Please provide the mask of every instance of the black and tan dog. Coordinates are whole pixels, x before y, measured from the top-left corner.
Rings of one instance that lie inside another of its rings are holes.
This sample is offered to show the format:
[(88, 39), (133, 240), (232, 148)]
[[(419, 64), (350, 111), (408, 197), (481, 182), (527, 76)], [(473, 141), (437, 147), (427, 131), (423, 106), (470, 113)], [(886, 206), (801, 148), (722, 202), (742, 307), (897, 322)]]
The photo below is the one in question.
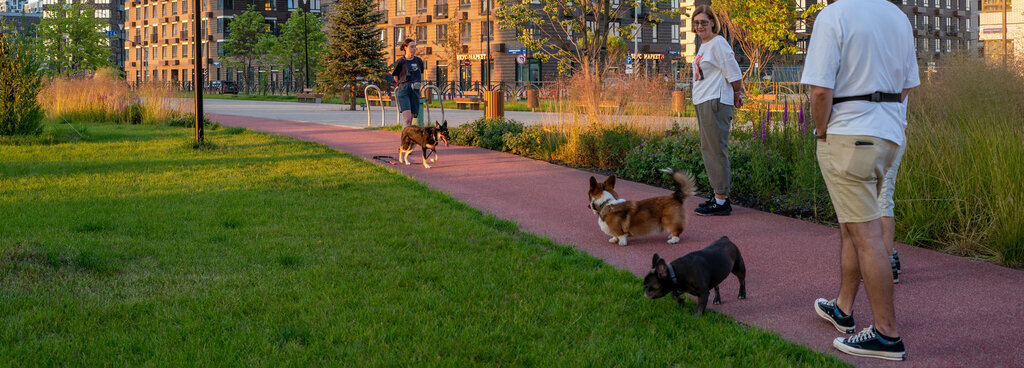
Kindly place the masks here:
[(670, 293), (678, 303), (683, 304), (684, 300), (679, 296), (683, 293), (688, 293), (697, 297), (696, 315), (700, 316), (706, 308), (710, 289), (714, 289), (715, 295), (712, 304), (721, 304), (718, 285), (732, 272), (740, 281), (739, 299), (746, 299), (745, 282), (745, 264), (737, 246), (724, 236), (704, 249), (690, 253), (673, 261), (669, 264), (657, 254), (653, 256), (652, 269), (644, 279), (643, 288), (644, 296), (650, 299), (657, 299)]
[(590, 202), (589, 206), (599, 217), (599, 226), (601, 230), (612, 237), (609, 242), (627, 246), (627, 237), (646, 235), (664, 231), (669, 231), (668, 244), (679, 243), (679, 236), (685, 229), (687, 221), (687, 212), (683, 207), (685, 200), (694, 194), (694, 178), (687, 172), (664, 168), (660, 171), (671, 174), (677, 185), (676, 191), (669, 195), (650, 198), (638, 201), (629, 201), (619, 198), (614, 189), (616, 177), (612, 176), (601, 183), (591, 176), (588, 194)]
[(411, 164), (408, 159), (415, 145), (421, 146), (423, 154), (423, 164), (425, 168), (431, 168), (427, 162), (428, 156), (427, 151), (430, 150), (433, 156), (430, 161), (435, 163), (438, 157), (436, 150), (436, 146), (442, 142), (447, 146), (449, 139), (449, 133), (446, 120), (441, 124), (435, 122), (435, 126), (422, 128), (411, 126), (405, 127), (402, 131), (399, 161), (407, 165)]

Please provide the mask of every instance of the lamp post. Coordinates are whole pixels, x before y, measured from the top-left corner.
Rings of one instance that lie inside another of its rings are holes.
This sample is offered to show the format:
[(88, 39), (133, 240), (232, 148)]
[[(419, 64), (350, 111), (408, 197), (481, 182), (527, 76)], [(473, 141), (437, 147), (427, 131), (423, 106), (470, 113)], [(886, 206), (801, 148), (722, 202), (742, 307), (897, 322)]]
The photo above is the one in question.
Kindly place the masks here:
[(193, 60), (194, 71), (193, 82), (195, 94), (195, 122), (196, 144), (202, 144), (204, 139), (204, 128), (203, 124), (204, 118), (203, 110), (202, 89), (199, 85), (199, 81), (202, 80), (203, 64), (199, 62), (203, 58), (201, 37), (202, 33), (202, 19), (201, 4), (202, 0), (194, 0), (193, 12), (194, 16), (193, 23), (193, 34), (194, 62)]
[(304, 41), (304, 45), (305, 83), (304, 88), (309, 88), (310, 81), (309, 70), (308, 45), (308, 29), (307, 14), (311, 9), (311, 4), (310, 0), (305, 0), (307, 7), (307, 11), (303, 13)]

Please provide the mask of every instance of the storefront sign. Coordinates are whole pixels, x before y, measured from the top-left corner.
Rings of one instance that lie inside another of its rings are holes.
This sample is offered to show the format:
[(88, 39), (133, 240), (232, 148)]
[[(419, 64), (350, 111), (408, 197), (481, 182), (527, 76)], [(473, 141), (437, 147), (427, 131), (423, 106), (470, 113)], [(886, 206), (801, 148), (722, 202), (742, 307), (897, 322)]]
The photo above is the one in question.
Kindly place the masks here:
[(489, 54), (461, 54), (457, 55), (457, 60), (484, 60), (491, 59)]
[(655, 53), (635, 53), (633, 54), (628, 54), (635, 60), (660, 60), (665, 58), (665, 54)]

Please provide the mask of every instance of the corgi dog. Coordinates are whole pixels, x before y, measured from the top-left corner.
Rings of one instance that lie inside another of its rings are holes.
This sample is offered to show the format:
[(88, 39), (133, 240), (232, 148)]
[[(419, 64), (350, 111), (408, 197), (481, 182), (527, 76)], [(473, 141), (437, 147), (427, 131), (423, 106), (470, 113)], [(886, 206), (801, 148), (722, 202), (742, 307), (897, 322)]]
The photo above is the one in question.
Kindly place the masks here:
[(589, 208), (599, 217), (598, 222), (602, 231), (611, 236), (609, 243), (617, 243), (621, 246), (627, 246), (627, 237), (646, 235), (667, 231), (669, 235), (668, 244), (679, 243), (679, 235), (686, 229), (687, 215), (683, 207), (685, 200), (693, 195), (695, 185), (694, 178), (688, 172), (669, 169), (660, 170), (671, 175), (678, 186), (671, 195), (650, 198), (638, 201), (629, 201), (620, 198), (614, 189), (616, 176), (612, 176), (599, 183), (595, 177), (590, 177), (590, 188), (588, 192)]

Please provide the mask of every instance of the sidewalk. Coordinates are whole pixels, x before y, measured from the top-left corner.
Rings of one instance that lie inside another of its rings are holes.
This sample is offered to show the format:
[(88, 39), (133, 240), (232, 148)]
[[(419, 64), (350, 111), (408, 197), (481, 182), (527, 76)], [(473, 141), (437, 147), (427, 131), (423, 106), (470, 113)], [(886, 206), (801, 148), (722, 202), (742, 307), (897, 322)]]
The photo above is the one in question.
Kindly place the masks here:
[[(855, 357), (837, 352), (830, 342), (841, 334), (815, 314), (811, 306), (817, 297), (834, 298), (839, 284), (839, 229), (739, 207), (728, 217), (691, 216), (679, 244), (667, 244), (662, 234), (630, 239), (627, 248), (611, 244), (597, 226), (596, 216), (587, 208), (586, 193), (591, 173), (509, 154), (472, 147), (440, 147), (440, 159), (424, 170), (416, 153), (410, 157), (414, 165), (392, 165), (370, 158), (375, 155), (398, 156), (399, 134), (394, 132), (228, 115), (208, 114), (209, 118), (226, 126), (238, 126), (319, 143), (396, 170), (477, 209), (518, 223), (522, 230), (550, 237), (553, 241), (570, 245), (641, 277), (649, 270), (653, 252), (669, 260), (702, 248), (726, 234), (741, 248), (747, 267), (747, 300), (737, 300), (738, 282), (731, 276), (721, 285), (723, 305), (709, 305), (709, 310), (729, 315), (745, 325), (772, 330), (786, 339), (827, 354), (832, 354), (856, 366), (931, 367), (1024, 367), (1024, 272), (918, 248), (897, 244), (904, 272), (895, 288), (897, 321), (907, 346), (908, 361), (897, 362)], [(666, 190), (619, 179), (616, 190), (626, 199), (640, 199), (670, 192)], [(867, 297), (862, 288), (854, 308), (858, 331), (872, 323)], [(690, 210), (703, 199), (693, 198), (685, 205)], [(691, 308), (680, 309), (678, 313), (694, 313)], [(667, 303), (671, 300), (656, 300), (651, 303)], [(637, 297), (642, 298), (638, 280)]]

